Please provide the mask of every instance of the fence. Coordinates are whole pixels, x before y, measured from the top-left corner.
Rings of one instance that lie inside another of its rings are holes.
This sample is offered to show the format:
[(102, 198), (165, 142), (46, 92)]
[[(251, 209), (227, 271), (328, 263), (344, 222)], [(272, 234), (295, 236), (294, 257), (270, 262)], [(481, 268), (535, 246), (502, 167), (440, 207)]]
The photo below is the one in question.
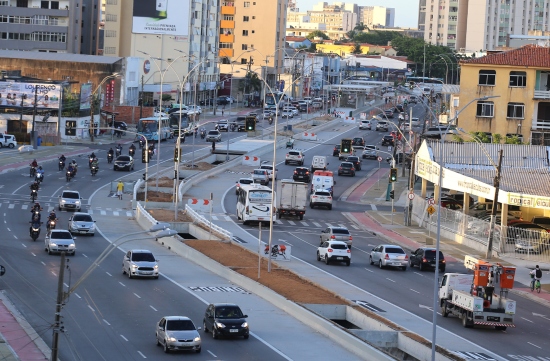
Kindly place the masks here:
[[(500, 220), (495, 223), (493, 239), (493, 250), (502, 256), (517, 258), (522, 258), (534, 261), (545, 262), (550, 262), (550, 231), (527, 228), (514, 227), (513, 223), (509, 226), (501, 227)], [(452, 210), (445, 208), (441, 208), (441, 228), (442, 236), (453, 239), (480, 251), (486, 250), (490, 231), (490, 220), (482, 219), (464, 214), (462, 210)], [(427, 202), (419, 197), (415, 197), (413, 204), (413, 219), (419, 226), (427, 228), (433, 235), (437, 230), (437, 212), (430, 217), (427, 212)]]
[(193, 210), (189, 205), (186, 205), (185, 210), (186, 210), (186, 214), (191, 217), (194, 222), (200, 223), (210, 228), (214, 231), (227, 238), (227, 240), (231, 240), (232, 238), (232, 233), (214, 224), (209, 221), (204, 217), (198, 213)]

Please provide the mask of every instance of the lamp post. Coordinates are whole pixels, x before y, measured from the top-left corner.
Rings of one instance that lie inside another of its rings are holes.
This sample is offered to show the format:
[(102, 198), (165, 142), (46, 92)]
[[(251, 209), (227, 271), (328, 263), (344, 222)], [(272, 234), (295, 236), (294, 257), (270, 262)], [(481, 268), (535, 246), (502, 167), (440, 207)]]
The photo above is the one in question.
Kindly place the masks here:
[[(104, 77), (100, 83), (96, 88), (91, 94), (90, 97), (91, 97), (90, 102), (90, 122), (89, 126), (90, 128), (90, 136), (92, 143), (94, 140), (95, 127), (94, 120), (94, 95), (108, 79), (119, 77), (121, 75), (118, 73), (112, 73), (114, 74)], [(101, 101), (100, 96), (98, 100), (99, 111), (101, 111)], [(114, 128), (114, 124), (113, 122), (113, 126)]]

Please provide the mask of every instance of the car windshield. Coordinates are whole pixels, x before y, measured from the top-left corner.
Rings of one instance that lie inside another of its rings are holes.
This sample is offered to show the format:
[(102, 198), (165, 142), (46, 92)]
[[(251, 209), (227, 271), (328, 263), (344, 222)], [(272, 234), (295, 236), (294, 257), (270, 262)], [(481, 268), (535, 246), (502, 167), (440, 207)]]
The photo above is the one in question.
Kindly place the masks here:
[(195, 327), (191, 320), (168, 320), (166, 323), (166, 330), (171, 331), (178, 331), (195, 330)]
[(348, 161), (357, 162), (359, 158), (357, 157), (348, 157), (347, 159)]
[(88, 222), (92, 222), (93, 221), (91, 217), (92, 216), (86, 215), (75, 215), (73, 218), (74, 221)]
[(399, 254), (403, 254), (405, 253), (402, 248), (388, 247), (385, 249), (385, 253), (392, 253)]
[(72, 239), (72, 237), (70, 233), (68, 232), (52, 232), (51, 237), (51, 238), (60, 239)]
[(354, 166), (350, 163), (343, 163), (342, 162), (341, 167), (348, 168), (350, 168)]
[(266, 171), (258, 170), (254, 170), (254, 174), (257, 175), (265, 175), (266, 173)]
[(62, 198), (77, 199), (79, 199), (79, 195), (78, 193), (68, 192), (64, 192)]
[(243, 315), (239, 307), (219, 307), (217, 308), (216, 309), (216, 318), (242, 318)]
[(333, 249), (347, 249), (347, 245), (343, 244), (332, 244), (331, 247)]
[(216, 131), (209, 131), (209, 133), (207, 134), (212, 135), (216, 135), (219, 133)]
[(128, 156), (120, 156), (116, 159), (119, 161), (130, 161), (130, 157)]
[(241, 179), (239, 182), (239, 183), (244, 184), (252, 184), (253, 182), (253, 180), (251, 179)]
[(375, 150), (375, 146), (370, 146), (368, 145), (364, 147), (366, 148), (364, 149), (369, 150)]
[(333, 234), (349, 234), (349, 231), (346, 229), (340, 229), (336, 228), (332, 230)]
[(152, 253), (138, 252), (136, 253), (132, 253), (132, 261), (137, 261), (137, 262), (141, 261), (150, 262), (155, 262), (155, 259)]
[(316, 195), (321, 196), (330, 196), (330, 193), (328, 192), (316, 191), (318, 192), (315, 192)]
[(290, 150), (289, 155), (296, 156), (300, 155), (300, 153), (296, 151), (291, 151)]

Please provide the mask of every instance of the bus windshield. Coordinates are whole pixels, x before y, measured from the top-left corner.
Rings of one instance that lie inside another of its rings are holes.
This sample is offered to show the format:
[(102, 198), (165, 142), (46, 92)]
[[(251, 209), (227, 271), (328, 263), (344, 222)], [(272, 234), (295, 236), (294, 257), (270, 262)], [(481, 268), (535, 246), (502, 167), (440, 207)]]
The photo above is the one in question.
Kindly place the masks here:
[(140, 119), (139, 123), (138, 124), (137, 131), (141, 133), (150, 133), (155, 132), (159, 129), (158, 128), (157, 124), (159, 123), (155, 120), (145, 119)]

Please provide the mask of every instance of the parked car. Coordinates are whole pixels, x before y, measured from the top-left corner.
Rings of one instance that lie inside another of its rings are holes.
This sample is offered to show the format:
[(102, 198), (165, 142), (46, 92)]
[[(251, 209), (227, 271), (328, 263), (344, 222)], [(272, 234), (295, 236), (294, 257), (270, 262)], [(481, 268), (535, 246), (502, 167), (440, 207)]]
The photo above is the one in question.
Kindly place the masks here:
[(71, 234), (77, 233), (78, 234), (85, 234), (93, 236), (95, 235), (95, 222), (90, 214), (77, 212), (77, 213), (72, 214), (70, 218), (69, 217), (68, 229)]
[(532, 223), (536, 224), (543, 227), (547, 229), (550, 229), (550, 217), (542, 216), (534, 216), (532, 219)]
[(372, 249), (369, 257), (369, 261), (371, 265), (377, 264), (380, 268), (389, 267), (400, 267), (402, 270), (406, 270), (409, 262), (409, 257), (401, 247), (396, 245), (380, 245)]
[[(435, 269), (436, 261), (436, 249), (429, 247), (421, 247), (411, 253), (409, 260), (409, 266), (411, 267), (418, 266), (420, 271), (426, 270), (428, 268)], [(446, 268), (446, 262), (443, 253), (439, 250), (439, 271), (444, 273)]]
[(151, 277), (155, 279), (159, 279), (159, 269), (158, 262), (151, 251), (139, 249), (129, 251), (123, 256), (122, 269), (122, 273), (127, 274), (130, 279), (134, 277)]
[(550, 230), (548, 230), (543, 227), (530, 222), (516, 222), (508, 226), (506, 243), (511, 243), (515, 245), (515, 252), (522, 253), (540, 253), (548, 251), (550, 248)]
[(343, 227), (338, 227), (332, 226), (328, 227), (321, 232), (320, 239), (320, 244), (327, 241), (341, 241), (345, 243), (351, 250), (353, 240), (352, 236), (347, 228)]
[(356, 171), (360, 171), (362, 167), (361, 166), (361, 158), (360, 158), (357, 156), (348, 156), (346, 160), (346, 162), (350, 162), (353, 164)]
[(332, 208), (332, 197), (330, 192), (322, 189), (315, 189), (310, 195), (310, 204), (309, 202), (310, 208), (312, 208), (322, 206), (327, 207), (330, 211)]
[(156, 324), (156, 342), (157, 346), (163, 346), (164, 352), (168, 353), (171, 351), (194, 351), (197, 353), (201, 353), (201, 338), (198, 332), (201, 328), (196, 328), (193, 322), (188, 317), (182, 316), (165, 316)]
[(385, 135), (382, 139), (382, 146), (394, 146), (395, 144), (394, 137), (390, 135)]
[(5, 147), (13, 148), (17, 146), (17, 142), (15, 138), (16, 137), (12, 135), (4, 134), (0, 133), (0, 148)]
[(339, 176), (344, 175), (349, 175), (353, 177), (355, 176), (355, 171), (354, 164), (350, 162), (342, 162), (339, 167), (338, 170), (338, 174)]
[(81, 211), (81, 201), (82, 199), (78, 191), (64, 190), (59, 197), (58, 211), (72, 209), (70, 210)]
[(73, 236), (71, 234), (68, 230), (52, 229), (46, 234), (45, 239), (45, 250), (49, 254), (65, 252), (69, 255), (74, 256), (76, 252), (76, 247)]
[(209, 130), (206, 136), (206, 142), (220, 142), (221, 140), (221, 135), (220, 131), (216, 130)]
[(253, 184), (254, 182), (254, 180), (252, 178), (248, 177), (244, 178), (240, 178), (239, 181), (236, 182), (236, 193), (238, 196), (239, 192), (239, 191), (242, 185), (246, 185)]
[(333, 156), (338, 157), (339, 157), (340, 151), (340, 149), (341, 145), (335, 145), (333, 151)]
[(339, 241), (326, 241), (319, 246), (317, 250), (317, 261), (324, 261), (327, 265), (332, 262), (345, 262), (346, 266), (350, 266), (351, 260), (351, 250), (347, 247), (346, 243)]
[(211, 332), (214, 339), (216, 339), (222, 336), (241, 336), (245, 339), (249, 339), (249, 325), (246, 319), (248, 315), (243, 314), (238, 305), (229, 303), (215, 303), (209, 305), (206, 309), (203, 321), (204, 332)]
[(376, 131), (383, 131), (387, 132), (389, 126), (387, 121), (378, 121), (376, 127)]
[(115, 159), (113, 168), (115, 171), (120, 170), (126, 170), (130, 171), (134, 170), (134, 160), (132, 156), (126, 155), (120, 155)]
[(378, 152), (379, 148), (374, 145), (366, 145), (363, 152), (362, 153), (362, 158), (365, 159), (377, 159), (378, 155)]
[(302, 151), (295, 150), (291, 150), (286, 153), (285, 160), (285, 165), (287, 165), (291, 163), (302, 165), (304, 164), (304, 156), (302, 152)]

